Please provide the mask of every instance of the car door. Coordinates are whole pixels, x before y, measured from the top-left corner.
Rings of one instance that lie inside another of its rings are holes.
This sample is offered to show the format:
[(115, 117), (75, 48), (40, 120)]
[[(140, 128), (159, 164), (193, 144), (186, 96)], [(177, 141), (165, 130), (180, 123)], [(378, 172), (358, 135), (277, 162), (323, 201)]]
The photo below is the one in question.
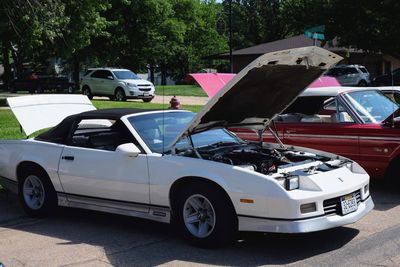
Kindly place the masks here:
[(358, 162), (362, 165), (371, 176), (378, 177), (383, 177), (392, 159), (399, 153), (400, 137), (400, 130), (390, 125), (374, 124), (365, 124), (359, 129), (360, 135), (360, 157)]
[(90, 82), (89, 84), (92, 94), (98, 95), (102, 94), (102, 84), (104, 81), (103, 76), (103, 70), (95, 70), (90, 76)]
[(104, 70), (102, 73), (102, 78), (100, 86), (101, 90), (101, 93), (104, 95), (114, 95), (114, 91), (115, 87), (113, 84), (114, 84), (114, 77), (111, 72), (112, 71)]
[[(126, 126), (119, 120), (115, 122), (110, 122), (112, 126), (99, 126), (98, 120), (86, 120), (81, 122), (70, 138), (62, 153), (58, 171), (63, 188), (68, 198), (73, 197), (75, 202), (77, 196), (85, 201), (114, 201), (122, 203), (130, 203), (135, 206), (134, 208), (140, 211), (145, 211), (148, 209), (134, 204), (149, 204), (149, 177), (148, 170), (147, 155), (142, 153), (135, 157), (129, 157), (115, 151), (116, 147), (123, 143), (131, 142), (136, 143)], [(90, 127), (88, 129), (88, 125), (95, 125), (96, 128)]]
[(283, 142), (286, 144), (311, 148), (329, 152), (347, 157), (356, 160), (359, 158), (359, 131), (358, 131), (360, 124), (356, 123), (354, 119), (350, 116), (346, 109), (341, 104), (337, 104), (335, 99), (324, 105), (318, 113), (313, 115), (295, 114), (301, 118), (296, 120), (291, 118), (290, 122), (281, 121), (276, 123), (283, 134)]

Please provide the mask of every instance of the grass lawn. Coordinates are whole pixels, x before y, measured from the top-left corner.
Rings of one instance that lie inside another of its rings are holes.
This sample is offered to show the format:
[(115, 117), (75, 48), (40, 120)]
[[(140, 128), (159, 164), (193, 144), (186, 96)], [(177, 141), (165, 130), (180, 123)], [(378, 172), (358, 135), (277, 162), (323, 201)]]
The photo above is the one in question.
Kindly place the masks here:
[(156, 92), (155, 90), (156, 95), (174, 96), (194, 96), (207, 97), (207, 95), (199, 86), (195, 85), (168, 85), (166, 86), (156, 86)]
[[(17, 120), (9, 108), (4, 110), (0, 110), (0, 139), (22, 139), (27, 137), (21, 133), (19, 124)], [(131, 108), (154, 109), (159, 109), (168, 108), (169, 105), (158, 104), (153, 103), (135, 102), (131, 101), (127, 102), (119, 102), (104, 100), (93, 100), (92, 102), (97, 109), (112, 108)], [(183, 108), (190, 111), (198, 112), (203, 106), (189, 105), (184, 105)]]

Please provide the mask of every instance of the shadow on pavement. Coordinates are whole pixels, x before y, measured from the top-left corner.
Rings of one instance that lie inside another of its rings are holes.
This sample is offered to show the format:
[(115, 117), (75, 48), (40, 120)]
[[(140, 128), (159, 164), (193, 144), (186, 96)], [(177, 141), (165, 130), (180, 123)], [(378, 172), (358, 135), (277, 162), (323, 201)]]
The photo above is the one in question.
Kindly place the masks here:
[(375, 205), (374, 209), (376, 210), (383, 211), (391, 209), (400, 205), (400, 190), (398, 186), (391, 185), (380, 180), (376, 181), (377, 180), (371, 180), (370, 187), (371, 196), (372, 196)]
[[(215, 250), (209, 250), (192, 247), (179, 238), (169, 225), (128, 217), (75, 209), (60, 208), (52, 217), (23, 224), (20, 217), (17, 224), (3, 223), (0, 219), (0, 227), (17, 230), (33, 234), (56, 238), (57, 242), (54, 246), (70, 246), (78, 244), (87, 244), (103, 248), (106, 259), (113, 265), (121, 266), (144, 265), (155, 265), (180, 261), (206, 264), (233, 265), (237, 266), (244, 265), (286, 264), (305, 259), (340, 248), (348, 243), (360, 232), (356, 229), (343, 227), (315, 233), (290, 235), (282, 234), (241, 233), (240, 240), (226, 247)], [(15, 204), (9, 209), (19, 209)], [(3, 195), (1, 206), (5, 204)], [(25, 217), (27, 221), (32, 219)]]

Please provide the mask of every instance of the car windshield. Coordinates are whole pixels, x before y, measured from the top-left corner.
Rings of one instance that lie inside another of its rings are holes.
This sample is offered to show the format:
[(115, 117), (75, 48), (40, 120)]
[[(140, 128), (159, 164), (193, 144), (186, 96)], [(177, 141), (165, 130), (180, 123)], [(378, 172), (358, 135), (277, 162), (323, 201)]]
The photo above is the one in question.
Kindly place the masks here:
[[(171, 143), (191, 121), (196, 114), (192, 112), (166, 112), (164, 113), (158, 113), (136, 116), (131, 116), (128, 120), (138, 133), (149, 148), (154, 152), (161, 153), (166, 152), (171, 150), (171, 147), (168, 147)], [(215, 144), (234, 143), (244, 142), (226, 130), (224, 129), (214, 129), (191, 135), (195, 147), (201, 147)], [(177, 149), (181, 150), (191, 147), (188, 139), (184, 138), (176, 144)]]
[(363, 91), (358, 91), (350, 92), (343, 95), (348, 101), (351, 105), (355, 111), (361, 118), (365, 123), (379, 123), (383, 121), (399, 109), (399, 104), (398, 104), (387, 97), (379, 91), (371, 90), (367, 90)]
[(125, 71), (113, 71), (114, 74), (118, 79), (123, 80), (133, 79), (136, 80), (140, 80), (140, 77), (139, 77), (134, 73), (133, 72), (128, 70), (123, 70)]

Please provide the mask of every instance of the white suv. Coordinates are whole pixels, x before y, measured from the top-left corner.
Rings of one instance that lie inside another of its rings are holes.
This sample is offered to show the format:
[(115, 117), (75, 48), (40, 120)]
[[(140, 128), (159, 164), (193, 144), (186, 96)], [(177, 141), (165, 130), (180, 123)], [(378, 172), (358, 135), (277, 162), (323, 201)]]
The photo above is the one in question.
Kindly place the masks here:
[(335, 77), (339, 82), (342, 86), (367, 86), (370, 82), (370, 75), (366, 68), (364, 66), (358, 65), (339, 65), (327, 71), (324, 75), (327, 76)]
[(108, 96), (111, 100), (124, 101), (128, 98), (141, 99), (145, 102), (149, 102), (155, 97), (155, 88), (152, 83), (139, 77), (134, 73), (127, 69), (103, 68), (94, 68), (87, 71), (81, 80), (81, 88), (82, 94), (87, 95), (90, 100), (95, 96)]

